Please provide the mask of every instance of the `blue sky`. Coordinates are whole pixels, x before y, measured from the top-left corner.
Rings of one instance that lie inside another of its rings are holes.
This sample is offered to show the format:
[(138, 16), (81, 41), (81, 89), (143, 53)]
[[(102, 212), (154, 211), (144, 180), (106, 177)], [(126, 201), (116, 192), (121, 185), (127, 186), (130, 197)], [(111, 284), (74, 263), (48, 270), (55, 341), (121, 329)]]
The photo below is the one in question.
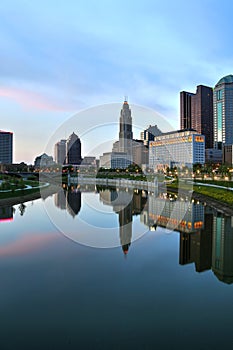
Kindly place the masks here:
[[(146, 106), (164, 115), (174, 128), (179, 128), (179, 94), (181, 90), (194, 91), (198, 84), (213, 86), (222, 76), (233, 73), (233, 48), (232, 41), (233, 33), (232, 14), (233, 6), (231, 1), (199, 0), (194, 2), (165, 0), (125, 1), (118, 0), (102, 1), (83, 0), (73, 1), (22, 1), (0, 1), (0, 129), (13, 131), (15, 139), (14, 162), (24, 161), (32, 163), (35, 157), (43, 152), (49, 139), (58, 127), (78, 111), (101, 104), (122, 102), (124, 94), (128, 94), (130, 103)], [(85, 125), (85, 121), (80, 117), (80, 123)], [(110, 117), (109, 122), (117, 122)], [(155, 123), (152, 114), (151, 124)], [(78, 125), (75, 131), (79, 134)]]

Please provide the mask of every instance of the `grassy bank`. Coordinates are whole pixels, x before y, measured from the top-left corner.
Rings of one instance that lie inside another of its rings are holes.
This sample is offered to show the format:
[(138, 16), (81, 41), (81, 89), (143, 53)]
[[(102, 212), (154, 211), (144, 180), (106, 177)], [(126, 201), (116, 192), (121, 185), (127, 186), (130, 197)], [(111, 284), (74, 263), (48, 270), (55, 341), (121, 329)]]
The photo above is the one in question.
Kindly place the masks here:
[(38, 192), (39, 194), (40, 190), (39, 188), (33, 188), (31, 189), (26, 189), (28, 190), (23, 189), (15, 191), (13, 190), (9, 192), (0, 192), (0, 200), (3, 199), (11, 198), (15, 198), (24, 196), (28, 194), (32, 194)]
[(233, 187), (233, 181), (219, 180), (195, 180), (195, 182), (197, 182), (205, 184), (211, 184), (219, 186), (228, 187)]
[[(221, 203), (226, 204), (232, 206), (233, 204), (233, 191), (232, 191), (225, 189), (216, 188), (202, 185), (201, 186), (195, 185), (193, 185), (193, 191), (195, 192), (216, 200), (220, 202)], [(176, 182), (170, 185), (169, 184), (168, 190), (177, 189), (190, 190), (192, 186), (181, 182), (179, 184)], [(219, 182), (215, 183), (220, 186)]]
[(205, 186), (200, 186), (194, 185), (194, 191), (201, 194), (215, 199), (222, 203), (225, 203), (232, 206), (233, 204), (233, 191), (230, 191), (226, 189), (223, 189)]

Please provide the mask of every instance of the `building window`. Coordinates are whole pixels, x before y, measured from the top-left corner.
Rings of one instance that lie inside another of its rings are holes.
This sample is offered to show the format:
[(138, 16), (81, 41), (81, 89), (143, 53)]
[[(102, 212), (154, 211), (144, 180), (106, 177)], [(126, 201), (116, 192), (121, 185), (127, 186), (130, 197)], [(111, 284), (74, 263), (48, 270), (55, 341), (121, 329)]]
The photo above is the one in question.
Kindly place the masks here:
[(223, 90), (219, 90), (216, 92), (217, 96), (217, 100), (222, 100), (223, 96)]

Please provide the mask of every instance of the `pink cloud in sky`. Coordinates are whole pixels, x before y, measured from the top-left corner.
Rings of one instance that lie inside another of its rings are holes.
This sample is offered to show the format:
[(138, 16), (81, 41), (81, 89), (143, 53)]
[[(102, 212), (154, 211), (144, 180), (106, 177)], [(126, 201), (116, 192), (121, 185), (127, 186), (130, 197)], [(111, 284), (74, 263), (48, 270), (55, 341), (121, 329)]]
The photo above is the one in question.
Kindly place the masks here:
[(15, 101), (20, 104), (27, 109), (49, 110), (50, 111), (62, 111), (73, 110), (73, 109), (70, 105), (69, 107), (52, 101), (48, 98), (38, 93), (24, 89), (22, 89), (11, 87), (1, 87), (0, 90), (0, 97), (3, 97), (11, 99)]
[(27, 235), (22, 236), (21, 238), (6, 245), (0, 247), (0, 258), (6, 256), (19, 255), (23, 254), (37, 250), (58, 237), (58, 235), (54, 234), (50, 233), (52, 234), (43, 235), (39, 234)]

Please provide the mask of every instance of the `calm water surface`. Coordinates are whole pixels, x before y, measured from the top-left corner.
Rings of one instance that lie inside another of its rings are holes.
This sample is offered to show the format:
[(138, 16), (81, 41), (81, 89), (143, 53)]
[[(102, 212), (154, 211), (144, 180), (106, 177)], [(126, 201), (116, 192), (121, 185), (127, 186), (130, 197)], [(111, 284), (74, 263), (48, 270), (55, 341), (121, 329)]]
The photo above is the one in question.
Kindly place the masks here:
[(69, 192), (62, 190), (52, 196), (12, 207), (0, 207), (0, 349), (177, 349), (229, 349), (233, 344), (232, 328), (233, 322), (233, 217), (226, 216), (200, 203), (187, 203), (184, 198), (166, 198), (165, 193), (158, 196), (141, 191), (102, 189), (98, 191), (86, 188), (81, 191), (76, 189)]

